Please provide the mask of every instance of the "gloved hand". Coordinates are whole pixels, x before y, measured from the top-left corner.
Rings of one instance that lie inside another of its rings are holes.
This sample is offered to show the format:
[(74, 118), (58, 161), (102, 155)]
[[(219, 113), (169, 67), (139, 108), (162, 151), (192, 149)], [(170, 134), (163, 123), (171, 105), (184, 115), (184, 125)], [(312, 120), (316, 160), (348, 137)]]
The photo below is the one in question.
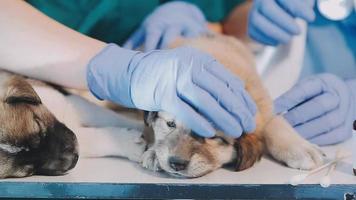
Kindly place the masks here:
[(160, 50), (142, 53), (121, 48), (116, 45), (111, 44), (89, 62), (87, 76), (88, 86), (94, 95), (101, 99), (110, 100), (125, 106), (151, 111), (165, 111), (170, 113), (201, 136), (210, 137), (215, 135), (215, 127), (234, 137), (239, 137), (242, 132), (252, 132), (255, 128), (254, 116), (256, 112), (256, 107), (254, 102), (246, 91), (240, 79), (228, 71), (212, 57), (193, 48), (185, 47), (168, 50)]
[(312, 22), (315, 18), (315, 14), (313, 8), (316, 0), (255, 0), (253, 4), (252, 8), (249, 14), (248, 31), (249, 36), (253, 39), (261, 43), (274, 46), (280, 43), (286, 43), (290, 41), (291, 37), (300, 33), (300, 29), (298, 25), (295, 20), (295, 18), (299, 18), (303, 19), (308, 22)]
[(164, 4), (151, 13), (145, 20), (141, 26), (128, 40), (124, 45), (125, 48), (132, 49), (136, 49), (144, 44), (144, 51), (149, 51), (149, 50), (165, 48), (178, 37), (195, 37), (207, 31), (207, 23), (203, 14), (199, 9), (199, 8), (192, 4), (184, 2), (173, 2)]
[(298, 83), (291, 89), (280, 97), (275, 102), (275, 110), (276, 114), (288, 111), (284, 116), (300, 135), (314, 143), (321, 145), (333, 144), (341, 142), (350, 137), (351, 137), (353, 124), (356, 114), (356, 100), (355, 96), (356, 88), (356, 80), (345, 81), (332, 74), (323, 74), (319, 75), (313, 76)]

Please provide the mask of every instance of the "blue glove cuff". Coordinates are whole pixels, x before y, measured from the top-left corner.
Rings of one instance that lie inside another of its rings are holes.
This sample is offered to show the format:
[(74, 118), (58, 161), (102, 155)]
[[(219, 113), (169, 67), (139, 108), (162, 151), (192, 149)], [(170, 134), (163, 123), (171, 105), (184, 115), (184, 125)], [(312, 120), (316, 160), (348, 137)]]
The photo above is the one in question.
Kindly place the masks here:
[(133, 103), (131, 98), (130, 85), (132, 72), (134, 71), (135, 65), (130, 65), (134, 56), (141, 53), (137, 51), (129, 50), (122, 48), (115, 44), (108, 44), (104, 49), (93, 58), (92, 58), (87, 67), (87, 77), (88, 87), (92, 94), (101, 100), (110, 100), (114, 102), (118, 103), (124, 106), (133, 108), (135, 107)]

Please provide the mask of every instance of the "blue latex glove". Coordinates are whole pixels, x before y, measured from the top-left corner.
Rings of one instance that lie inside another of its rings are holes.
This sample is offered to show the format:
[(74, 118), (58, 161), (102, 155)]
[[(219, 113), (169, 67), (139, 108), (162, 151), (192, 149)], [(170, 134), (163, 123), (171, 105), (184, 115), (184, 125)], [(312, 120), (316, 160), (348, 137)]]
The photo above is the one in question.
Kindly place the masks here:
[(253, 4), (252, 8), (249, 14), (248, 33), (251, 38), (261, 43), (274, 46), (280, 43), (286, 43), (291, 40), (292, 36), (296, 35), (300, 33), (300, 29), (298, 25), (295, 20), (295, 18), (300, 18), (308, 22), (312, 22), (315, 18), (315, 14), (313, 8), (316, 0), (255, 0)]
[(125, 106), (151, 111), (165, 111), (170, 113), (201, 136), (210, 137), (215, 135), (215, 127), (234, 137), (238, 137), (244, 132), (252, 132), (255, 128), (254, 116), (256, 112), (256, 105), (244, 88), (244, 84), (238, 78), (228, 71), (211, 56), (193, 48), (185, 47), (168, 50), (159, 50), (143, 53), (121, 48), (111, 43), (89, 63), (87, 76), (88, 86), (94, 95), (101, 99), (107, 99)]
[(356, 114), (355, 109), (356, 97), (354, 92), (356, 91), (356, 80), (345, 81), (332, 74), (322, 74), (320, 75), (313, 76), (298, 83), (291, 89), (280, 97), (275, 102), (275, 109), (276, 113), (280, 113), (288, 111), (284, 116), (295, 129), (305, 138), (316, 144), (323, 145), (339, 143), (350, 137), (351, 137), (353, 124)]
[(149, 50), (166, 48), (169, 44), (179, 37), (194, 37), (198, 36), (207, 31), (207, 23), (203, 14), (199, 9), (199, 8), (192, 4), (184, 2), (170, 2), (162, 5), (152, 12), (145, 20), (141, 26), (128, 40), (124, 45), (125, 48), (136, 49), (143, 45), (144, 47), (144, 51), (149, 51)]

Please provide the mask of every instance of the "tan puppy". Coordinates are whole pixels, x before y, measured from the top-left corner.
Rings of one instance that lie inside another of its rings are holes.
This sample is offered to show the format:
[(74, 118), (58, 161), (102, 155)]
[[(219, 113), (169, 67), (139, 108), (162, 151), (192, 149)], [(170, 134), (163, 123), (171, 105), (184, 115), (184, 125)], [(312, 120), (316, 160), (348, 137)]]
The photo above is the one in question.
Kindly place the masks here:
[(74, 167), (78, 159), (77, 141), (73, 132), (55, 118), (42, 103), (40, 98), (33, 89), (29, 83), (20, 77), (1, 71), (0, 74), (0, 164), (0, 178), (29, 176), (33, 174), (54, 175), (62, 174)]
[(146, 124), (153, 128), (153, 132), (146, 134), (146, 138), (151, 138), (151, 148), (143, 155), (143, 166), (152, 170), (158, 170), (162, 169), (170, 174), (177, 176), (190, 177), (196, 177), (204, 175), (226, 164), (232, 164), (236, 170), (240, 170), (245, 169), (253, 165), (260, 158), (263, 153), (268, 153), (277, 160), (293, 168), (306, 169), (311, 169), (321, 164), (323, 160), (323, 156), (317, 146), (311, 144), (299, 136), (289, 124), (281, 117), (273, 114), (273, 103), (267, 92), (264, 88), (254, 66), (253, 57), (249, 50), (240, 42), (234, 38), (220, 35), (209, 35), (196, 39), (179, 41), (172, 47), (185, 45), (192, 46), (210, 54), (237, 76), (245, 82), (245, 88), (257, 104), (258, 110), (256, 117), (257, 128), (253, 134), (244, 134), (240, 139), (235, 139), (229, 138), (220, 133), (216, 137), (207, 139), (196, 136), (194, 133), (167, 113), (162, 112), (156, 113), (154, 112), (146, 113)]
[(34, 174), (45, 175), (62, 175), (75, 166), (78, 160), (78, 142), (79, 144), (81, 157), (121, 156), (139, 162), (142, 155), (146, 148), (146, 144), (141, 138), (141, 133), (142, 122), (132, 120), (89, 102), (82, 97), (65, 92), (62, 88), (54, 87), (39, 81), (28, 79), (0, 70), (0, 178), (29, 176)]

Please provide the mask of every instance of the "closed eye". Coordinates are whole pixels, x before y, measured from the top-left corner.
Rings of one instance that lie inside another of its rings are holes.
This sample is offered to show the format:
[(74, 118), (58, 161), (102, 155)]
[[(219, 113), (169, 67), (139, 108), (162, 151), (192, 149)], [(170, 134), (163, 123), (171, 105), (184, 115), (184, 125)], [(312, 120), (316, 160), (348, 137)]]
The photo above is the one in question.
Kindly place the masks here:
[(199, 135), (192, 131), (190, 135), (191, 135), (191, 137), (195, 139), (197, 141), (201, 143), (205, 143), (205, 138)]
[(220, 136), (215, 136), (211, 138), (209, 138), (215, 140), (223, 144), (224, 144), (228, 145), (229, 143), (226, 139)]

